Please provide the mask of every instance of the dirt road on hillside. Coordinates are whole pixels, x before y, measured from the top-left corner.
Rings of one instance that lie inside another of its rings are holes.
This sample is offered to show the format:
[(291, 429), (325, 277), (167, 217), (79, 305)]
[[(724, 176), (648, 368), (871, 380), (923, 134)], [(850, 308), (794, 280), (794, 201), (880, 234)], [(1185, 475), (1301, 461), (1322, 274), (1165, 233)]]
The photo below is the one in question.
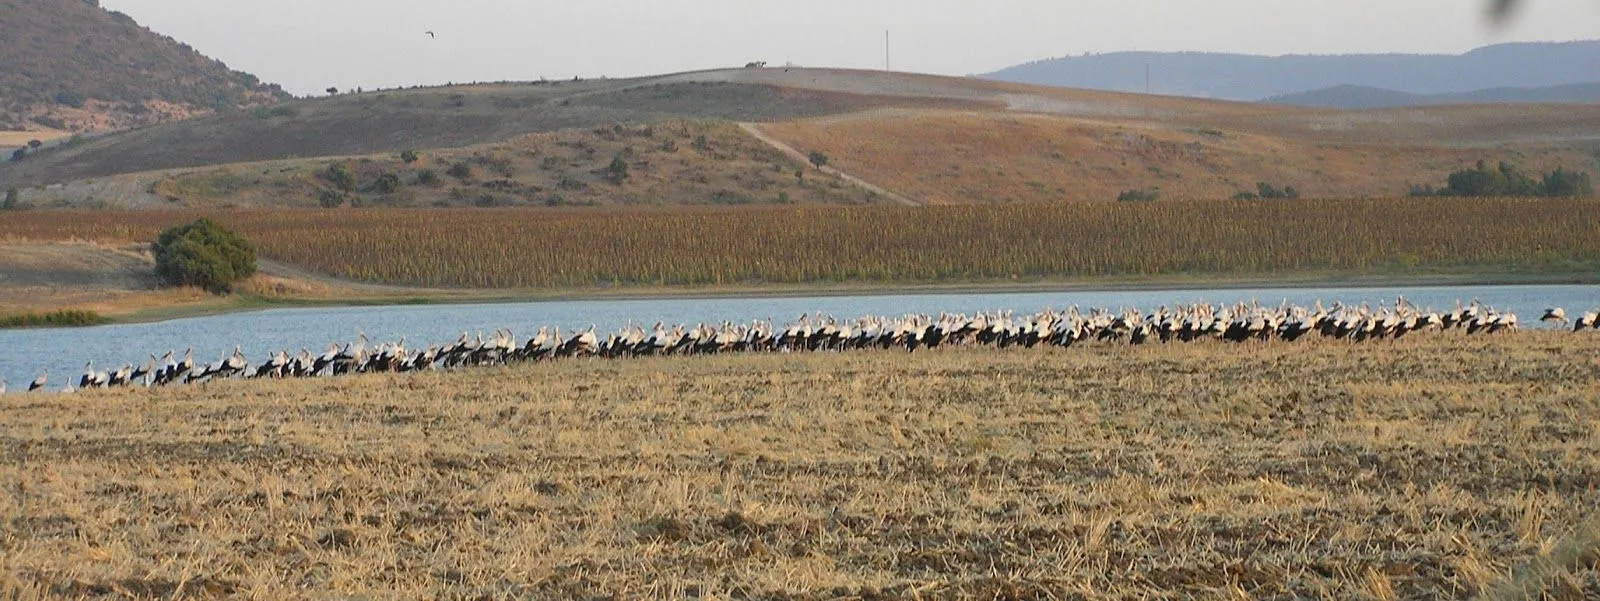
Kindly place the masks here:
[[(908, 197), (891, 191), (829, 166), (824, 165), (819, 169), (825, 173), (837, 176), (846, 181), (905, 206), (918, 207), (924, 204)], [(789, 157), (804, 164), (809, 162), (809, 158), (806, 154), (784, 142), (768, 135), (760, 129), (757, 124), (748, 122), (737, 123), (741, 129)]]

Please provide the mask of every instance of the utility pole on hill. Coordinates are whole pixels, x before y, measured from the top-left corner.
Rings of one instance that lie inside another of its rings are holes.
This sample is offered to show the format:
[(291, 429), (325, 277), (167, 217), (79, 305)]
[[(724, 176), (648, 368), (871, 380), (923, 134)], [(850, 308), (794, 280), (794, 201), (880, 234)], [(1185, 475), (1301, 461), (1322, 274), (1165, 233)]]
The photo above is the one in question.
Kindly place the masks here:
[(885, 71), (891, 71), (890, 52), (890, 44), (889, 31), (887, 28), (885, 31)]

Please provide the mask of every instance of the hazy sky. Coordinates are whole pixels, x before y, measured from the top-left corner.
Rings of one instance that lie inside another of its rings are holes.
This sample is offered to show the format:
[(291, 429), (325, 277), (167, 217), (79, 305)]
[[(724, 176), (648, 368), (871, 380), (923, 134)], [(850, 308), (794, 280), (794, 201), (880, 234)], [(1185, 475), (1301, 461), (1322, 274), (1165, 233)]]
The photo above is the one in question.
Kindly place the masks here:
[(894, 69), (956, 75), (980, 73), (1039, 58), (1127, 50), (1196, 50), (1258, 53), (1457, 52), (1501, 41), (1600, 39), (1600, 0), (1526, 0), (1524, 10), (1502, 28), (1487, 25), (1481, 0), (846, 0), (771, 1), (767, 0), (274, 0), (102, 0), (105, 7), (130, 14), (142, 24), (300, 95), (330, 87), (351, 88), (489, 80), (641, 75), (743, 64), (755, 60), (811, 66), (882, 68), (885, 28), (891, 31)]

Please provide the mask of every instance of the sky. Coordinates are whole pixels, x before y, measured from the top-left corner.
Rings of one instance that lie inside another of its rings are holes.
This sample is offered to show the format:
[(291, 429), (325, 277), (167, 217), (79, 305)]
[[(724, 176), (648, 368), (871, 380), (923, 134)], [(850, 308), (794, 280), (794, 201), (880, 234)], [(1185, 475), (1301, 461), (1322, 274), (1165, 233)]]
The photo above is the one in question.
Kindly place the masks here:
[(330, 87), (367, 89), (453, 82), (635, 76), (742, 65), (751, 61), (819, 67), (883, 68), (886, 29), (894, 70), (956, 75), (983, 73), (1039, 58), (1121, 51), (1217, 51), (1275, 55), (1386, 52), (1458, 53), (1489, 44), (1513, 41), (1561, 41), (1600, 38), (1600, 0), (1531, 0), (1509, 23), (1490, 25), (1483, 2), (1470, 0), (809, 0), (800, 3), (763, 0), (286, 0), (102, 0), (103, 7), (127, 13), (151, 29), (190, 44), (203, 53), (304, 96)]

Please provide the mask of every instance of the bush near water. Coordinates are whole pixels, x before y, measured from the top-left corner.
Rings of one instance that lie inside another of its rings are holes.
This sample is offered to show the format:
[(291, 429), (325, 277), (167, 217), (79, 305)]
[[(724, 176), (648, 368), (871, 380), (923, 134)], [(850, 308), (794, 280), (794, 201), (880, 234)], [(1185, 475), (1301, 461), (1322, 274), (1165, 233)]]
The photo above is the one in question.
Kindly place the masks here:
[(249, 241), (207, 218), (201, 218), (193, 222), (166, 230), (152, 246), (158, 276), (168, 284), (176, 286), (197, 286), (218, 294), (231, 291), (232, 284), (254, 274), (256, 270), (256, 249)]

